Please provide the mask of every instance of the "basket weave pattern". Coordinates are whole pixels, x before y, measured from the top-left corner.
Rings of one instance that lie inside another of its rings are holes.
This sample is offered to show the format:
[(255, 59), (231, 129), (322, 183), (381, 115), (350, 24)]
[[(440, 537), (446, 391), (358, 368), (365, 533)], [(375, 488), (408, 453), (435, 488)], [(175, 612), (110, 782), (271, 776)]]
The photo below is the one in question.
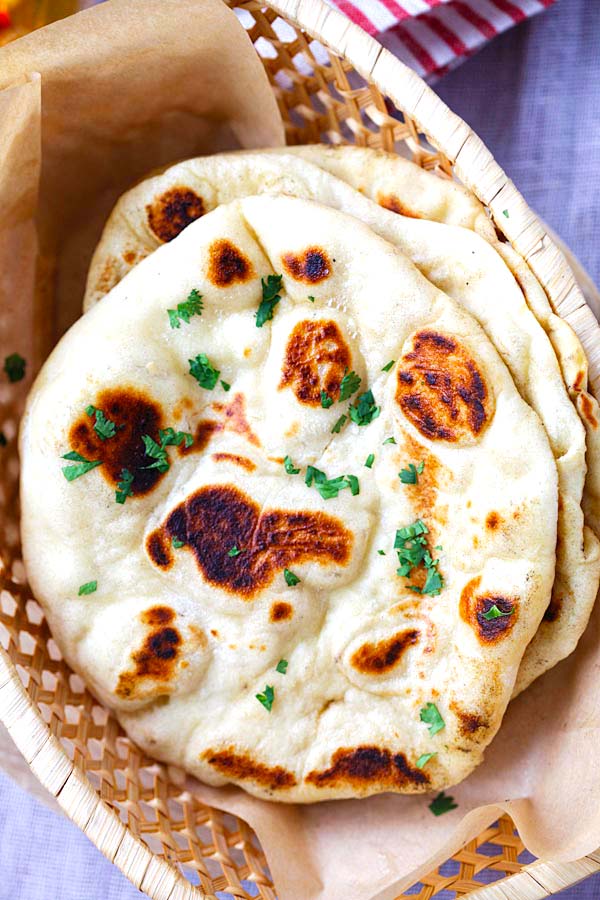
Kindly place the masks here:
[[(18, 415), (24, 396), (18, 385), (0, 388), (0, 427), (9, 441), (1, 451), (4, 469), (0, 482), (0, 643), (7, 653), (0, 652), (0, 713), (33, 770), (58, 799), (67, 813), (136, 885), (156, 899), (176, 900), (226, 892), (237, 898), (275, 900), (276, 895), (259, 842), (245, 822), (202, 803), (170, 779), (166, 767), (146, 758), (125, 736), (114, 718), (101, 707), (61, 658), (38, 604), (33, 599), (25, 580), (18, 539), (18, 464), (16, 446)], [(360, 76), (349, 62), (321, 47), (317, 51), (311, 37), (255, 0), (228, 0), (230, 6), (239, 8), (242, 20), (261, 56), (278, 101), (289, 144), (314, 142), (349, 143), (392, 151), (402, 148), (420, 165), (448, 178), (453, 173), (449, 160), (425, 141), (411, 118), (403, 114), (373, 85)], [(494, 879), (521, 871), (524, 848), (509, 817), (503, 817), (436, 871), (424, 878), (410, 893), (419, 900), (425, 900), (445, 889), (462, 896)]]

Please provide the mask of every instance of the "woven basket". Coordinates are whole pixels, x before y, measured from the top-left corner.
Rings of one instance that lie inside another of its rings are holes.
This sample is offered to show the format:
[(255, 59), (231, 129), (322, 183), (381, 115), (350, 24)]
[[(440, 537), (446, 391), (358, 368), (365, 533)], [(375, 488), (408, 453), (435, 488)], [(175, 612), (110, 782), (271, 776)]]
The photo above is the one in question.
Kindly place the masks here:
[[(277, 898), (258, 840), (245, 822), (205, 805), (170, 781), (165, 767), (146, 758), (124, 735), (115, 720), (100, 706), (60, 657), (39, 606), (34, 602), (25, 581), (18, 540), (18, 466), (16, 454), (19, 390), (0, 397), (0, 426), (10, 441), (2, 451), (4, 467), (0, 484), (0, 717), (33, 771), (69, 817), (132, 882), (154, 900), (185, 900), (226, 892), (237, 898)], [(575, 328), (588, 354), (592, 388), (600, 376), (600, 332), (563, 256), (478, 137), (436, 97), (423, 81), (350, 21), (318, 0), (273, 0), (268, 7), (256, 0), (227, 0), (236, 9), (261, 55), (284, 119), (288, 143), (326, 142), (349, 143), (407, 153), (418, 163), (444, 177), (455, 176), (473, 190), (490, 211), (498, 228), (529, 264), (548, 293), (554, 307)], [(509, 817), (504, 817), (410, 890), (411, 897), (426, 900), (444, 889), (446, 897), (469, 894), (479, 900), (534, 900), (548, 896), (600, 869), (600, 852), (571, 864), (531, 863)]]

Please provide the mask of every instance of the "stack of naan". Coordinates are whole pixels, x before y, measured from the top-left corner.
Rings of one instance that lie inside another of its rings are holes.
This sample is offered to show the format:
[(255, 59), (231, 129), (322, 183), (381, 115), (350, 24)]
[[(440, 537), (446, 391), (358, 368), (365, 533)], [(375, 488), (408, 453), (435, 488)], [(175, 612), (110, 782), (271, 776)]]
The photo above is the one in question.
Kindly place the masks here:
[(482, 205), (466, 190), (399, 157), (352, 147), (309, 146), (193, 159), (164, 170), (126, 192), (113, 210), (91, 263), (82, 316), (56, 347), (35, 382), (21, 430), (23, 543), (28, 576), (64, 655), (142, 748), (216, 786), (232, 782), (261, 797), (295, 802), (446, 789), (472, 772), (499, 727), (509, 700), (573, 650), (587, 623), (600, 581), (600, 451), (597, 402), (587, 391), (587, 361), (574, 332), (553, 312), (544, 292), (522, 259), (499, 238)]

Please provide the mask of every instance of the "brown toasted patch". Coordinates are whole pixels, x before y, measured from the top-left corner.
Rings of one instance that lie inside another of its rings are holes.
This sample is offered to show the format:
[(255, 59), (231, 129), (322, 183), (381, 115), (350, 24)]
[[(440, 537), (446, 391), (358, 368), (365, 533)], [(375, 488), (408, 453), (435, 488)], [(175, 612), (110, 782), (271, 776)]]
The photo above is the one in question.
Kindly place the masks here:
[(172, 415), (175, 420), (179, 420), (187, 413), (191, 412), (194, 408), (194, 403), (190, 397), (183, 397), (176, 401), (173, 407)]
[(459, 721), (459, 731), (465, 737), (473, 734), (481, 729), (487, 729), (489, 726), (485, 719), (478, 715), (463, 710), (454, 700), (449, 703), (451, 709)]
[(386, 639), (375, 642), (367, 642), (357, 649), (353, 654), (350, 660), (350, 664), (359, 671), (366, 674), (375, 675), (387, 673), (397, 665), (408, 647), (417, 643), (419, 636), (419, 630), (412, 629), (399, 632)]
[(249, 471), (254, 471), (256, 467), (255, 463), (246, 457), (234, 454), (222, 452), (212, 453), (212, 459), (216, 462), (230, 462), (243, 468)]
[(284, 268), (290, 276), (297, 280), (312, 284), (320, 282), (327, 278), (331, 271), (331, 263), (326, 252), (317, 246), (310, 246), (300, 254), (288, 253), (282, 255), (282, 263)]
[(240, 435), (254, 446), (261, 447), (259, 439), (252, 429), (246, 417), (246, 407), (244, 395), (236, 394), (229, 404), (217, 402), (212, 404), (212, 408), (220, 417), (220, 421), (204, 419), (197, 424), (195, 431), (193, 444), (187, 448), (183, 444), (177, 449), (181, 455), (200, 452), (206, 448), (214, 434), (226, 431), (230, 431)]
[(108, 256), (95, 285), (95, 290), (103, 293), (107, 293), (119, 282), (121, 277), (119, 260), (112, 256)]
[(502, 522), (502, 517), (495, 511), (491, 511), (486, 518), (485, 524), (487, 529), (492, 530), (497, 530), (501, 526)]
[(562, 609), (563, 602), (563, 598), (554, 591), (553, 591), (550, 602), (543, 615), (543, 621), (551, 623), (556, 621), (559, 617)]
[(389, 194), (385, 195), (380, 193), (377, 197), (378, 204), (387, 209), (393, 212), (407, 217), (416, 218), (423, 218), (420, 214), (403, 203), (397, 195), (393, 194)]
[(578, 392), (582, 389), (586, 376), (586, 370), (579, 370), (574, 381), (572, 386), (574, 390)]
[(171, 626), (176, 614), (169, 607), (158, 606), (142, 612), (140, 619), (152, 629), (140, 649), (131, 656), (133, 668), (120, 674), (115, 692), (120, 697), (126, 699), (135, 699), (144, 696), (144, 679), (164, 682), (163, 687), (158, 689), (157, 693), (168, 693), (170, 689), (169, 683), (172, 679), (181, 643), (181, 637), (177, 629)]
[(183, 443), (178, 447), (179, 455), (185, 455), (200, 452), (205, 449), (212, 437), (215, 433), (223, 430), (221, 423), (210, 420), (201, 420), (197, 425), (195, 430), (193, 443), (188, 448)]
[(410, 765), (403, 753), (392, 754), (389, 749), (372, 746), (360, 746), (353, 748), (340, 748), (333, 754), (330, 767), (323, 771), (311, 771), (304, 780), (318, 787), (334, 787), (349, 785), (358, 788), (372, 785), (385, 789), (395, 789), (415, 785), (426, 785), (430, 780), (424, 771)]
[(132, 266), (139, 261), (145, 258), (146, 254), (144, 251), (128, 250), (123, 253), (122, 257), (124, 261), (128, 266)]
[(293, 615), (293, 608), (290, 603), (283, 601), (278, 601), (273, 603), (270, 610), (270, 622), (279, 622), (291, 619)]
[(149, 556), (152, 561), (156, 566), (167, 570), (171, 565), (173, 561), (170, 542), (166, 539), (166, 535), (160, 531), (155, 531), (149, 535), (146, 541), (146, 549)]
[(230, 779), (238, 781), (251, 781), (270, 790), (280, 790), (292, 787), (297, 783), (294, 774), (279, 766), (270, 767), (253, 759), (249, 754), (242, 752), (237, 752), (233, 746), (220, 751), (209, 749), (202, 754), (201, 758), (223, 775)]
[(412, 349), (403, 355), (397, 370), (396, 400), (405, 415), (420, 432), (430, 439), (456, 442), (478, 436), (490, 420), (492, 413), (492, 401), (483, 376), (467, 350), (455, 339), (431, 330), (421, 330), (413, 336)]
[[(478, 591), (482, 578), (479, 576), (470, 580), (462, 590), (459, 606), (459, 612), (462, 619), (473, 628), (482, 643), (487, 644), (494, 643), (500, 640), (510, 632), (518, 616), (518, 604), (515, 599), (497, 595), (478, 595)], [(511, 614), (487, 620), (483, 617), (494, 604), (501, 612), (506, 613), (512, 610)]]
[[(193, 552), (200, 570), (207, 581), (248, 600), (271, 583), (277, 572), (298, 563), (314, 560), (323, 565), (330, 564), (345, 565), (350, 558), (353, 536), (337, 518), (321, 512), (261, 509), (255, 501), (233, 485), (216, 485), (201, 488), (176, 507), (161, 526), (152, 534), (160, 533), (183, 542), (185, 547)], [(227, 555), (234, 545), (244, 552), (234, 557)]]
[[(448, 485), (453, 477), (452, 472), (440, 462), (437, 456), (412, 437), (409, 433), (404, 432), (402, 443), (394, 457), (398, 466), (398, 471), (411, 461), (415, 464), (424, 463), (423, 471), (418, 477), (418, 483), (414, 485), (405, 485), (398, 482), (398, 488), (404, 492), (408, 491), (411, 495), (411, 500), (415, 513), (415, 517), (424, 519), (427, 523), (434, 538), (437, 533), (438, 527), (446, 524), (448, 506), (438, 501), (438, 490), (440, 484)], [(439, 542), (435, 539), (428, 542), (433, 546)]]
[(598, 421), (594, 414), (594, 408), (592, 399), (587, 392), (581, 392), (579, 396), (580, 398), (580, 403), (582, 414), (590, 426), (595, 430), (598, 426)]
[(115, 436), (102, 441), (94, 430), (95, 416), (88, 416), (85, 409), (71, 427), (69, 437), (71, 449), (79, 453), (89, 460), (103, 460), (98, 470), (108, 482), (115, 485), (120, 481), (122, 469), (126, 468), (134, 475), (132, 487), (134, 497), (149, 493), (165, 474), (154, 468), (147, 468), (153, 461), (146, 455), (142, 437), (147, 434), (155, 440), (159, 440), (159, 429), (163, 427), (162, 410), (158, 403), (148, 395), (131, 386), (107, 389), (99, 393), (93, 401), (93, 405), (104, 413), (117, 427)]
[(179, 235), (189, 224), (203, 215), (205, 211), (203, 200), (192, 190), (183, 186), (176, 186), (167, 190), (151, 204), (146, 207), (149, 228), (161, 242), (169, 242)]
[(193, 623), (189, 625), (189, 631), (194, 643), (198, 645), (201, 649), (206, 649), (208, 645), (208, 640), (204, 631)]
[(236, 283), (244, 283), (254, 276), (254, 269), (249, 259), (230, 241), (226, 239), (220, 239), (213, 242), (209, 248), (209, 257), (208, 278), (215, 285), (219, 287), (226, 287)]
[(339, 399), (340, 385), (345, 371), (351, 368), (351, 356), (349, 348), (336, 322), (328, 319), (315, 320), (304, 320), (297, 323), (291, 333), (286, 347), (279, 390), (290, 386), (299, 402), (313, 406), (320, 406), (322, 390), (335, 400)]

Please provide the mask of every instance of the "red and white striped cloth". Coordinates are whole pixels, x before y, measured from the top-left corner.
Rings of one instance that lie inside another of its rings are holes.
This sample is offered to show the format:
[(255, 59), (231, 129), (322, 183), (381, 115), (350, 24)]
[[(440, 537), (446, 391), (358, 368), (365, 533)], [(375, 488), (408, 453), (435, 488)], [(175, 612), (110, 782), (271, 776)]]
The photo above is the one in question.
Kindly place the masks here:
[(532, 16), (553, 4), (556, 0), (328, 0), (370, 34), (378, 37), (392, 53), (428, 80), (434, 80), (479, 49), (484, 43), (516, 24)]

